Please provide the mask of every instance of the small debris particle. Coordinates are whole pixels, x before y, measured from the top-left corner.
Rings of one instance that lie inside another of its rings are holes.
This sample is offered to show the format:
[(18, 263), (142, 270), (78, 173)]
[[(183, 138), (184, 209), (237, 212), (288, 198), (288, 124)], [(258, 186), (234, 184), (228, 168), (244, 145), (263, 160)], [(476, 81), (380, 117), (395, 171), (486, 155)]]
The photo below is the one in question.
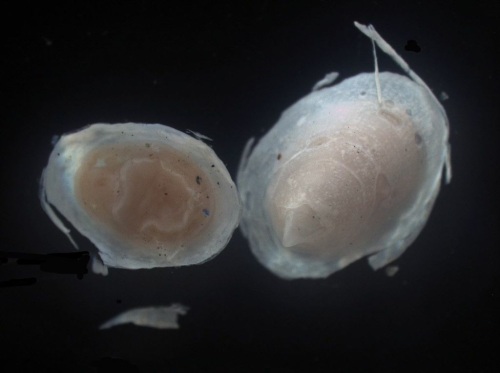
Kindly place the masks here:
[(209, 210), (207, 209), (203, 209), (202, 211), (205, 217), (208, 217), (210, 214)]
[(406, 51), (418, 53), (421, 51), (421, 47), (418, 44), (416, 40), (408, 40), (404, 48), (405, 48)]
[(44, 41), (46, 46), (49, 47), (53, 45), (53, 41), (51, 39), (44, 37), (42, 37)]
[(399, 271), (399, 267), (395, 265), (390, 265), (386, 267), (385, 268), (385, 273), (388, 277), (392, 277)]
[(280, 152), (277, 156), (277, 160), (280, 160), (282, 156)]
[(415, 133), (415, 142), (418, 146), (419, 145), (421, 144), (423, 140), (419, 133), (417, 133), (419, 132)]
[(201, 185), (202, 178), (200, 176), (196, 176), (196, 183), (199, 185)]

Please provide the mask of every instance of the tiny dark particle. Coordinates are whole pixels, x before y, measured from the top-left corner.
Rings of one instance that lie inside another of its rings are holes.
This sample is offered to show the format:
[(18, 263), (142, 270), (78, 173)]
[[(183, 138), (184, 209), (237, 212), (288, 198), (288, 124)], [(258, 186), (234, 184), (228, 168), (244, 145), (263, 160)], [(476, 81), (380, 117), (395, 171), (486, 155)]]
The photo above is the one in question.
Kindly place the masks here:
[(416, 40), (408, 40), (404, 48), (405, 48), (406, 51), (418, 53), (421, 51), (421, 47), (418, 44)]
[(277, 156), (277, 160), (280, 160), (282, 156), (280, 152)]
[(199, 185), (201, 185), (202, 178), (200, 176), (196, 176), (196, 183)]
[(415, 142), (418, 146), (419, 145), (421, 144), (423, 140), (419, 133), (415, 133)]
[(208, 217), (210, 214), (209, 210), (207, 209), (203, 209), (202, 211), (205, 217)]
[(216, 166), (213, 164), (210, 166), (213, 168)]

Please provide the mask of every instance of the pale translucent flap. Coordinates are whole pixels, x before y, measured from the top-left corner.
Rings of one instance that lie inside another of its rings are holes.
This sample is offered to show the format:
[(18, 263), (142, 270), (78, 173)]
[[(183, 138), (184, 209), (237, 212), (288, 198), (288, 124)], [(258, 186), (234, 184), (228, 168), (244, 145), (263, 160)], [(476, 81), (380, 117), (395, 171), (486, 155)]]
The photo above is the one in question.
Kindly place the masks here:
[(119, 325), (128, 324), (132, 324), (138, 326), (160, 329), (179, 329), (178, 319), (180, 315), (186, 315), (189, 308), (180, 304), (173, 304), (169, 306), (156, 306), (152, 307), (136, 308), (125, 311), (115, 316), (101, 325), (98, 329), (108, 329)]

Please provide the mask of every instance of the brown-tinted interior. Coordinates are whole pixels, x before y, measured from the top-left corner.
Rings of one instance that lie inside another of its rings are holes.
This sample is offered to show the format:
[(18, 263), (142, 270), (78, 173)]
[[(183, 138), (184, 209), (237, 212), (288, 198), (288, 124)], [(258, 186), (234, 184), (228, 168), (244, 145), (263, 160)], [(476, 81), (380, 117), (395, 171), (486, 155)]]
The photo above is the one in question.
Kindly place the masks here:
[(162, 253), (166, 249), (179, 249), (187, 245), (190, 240), (195, 239), (210, 223), (214, 214), (215, 198), (211, 184), (205, 173), (187, 156), (160, 144), (144, 142), (137, 144), (137, 142), (117, 145), (109, 145), (95, 149), (86, 156), (76, 175), (75, 186), (76, 197), (86, 211), (99, 225), (138, 249), (158, 249)]

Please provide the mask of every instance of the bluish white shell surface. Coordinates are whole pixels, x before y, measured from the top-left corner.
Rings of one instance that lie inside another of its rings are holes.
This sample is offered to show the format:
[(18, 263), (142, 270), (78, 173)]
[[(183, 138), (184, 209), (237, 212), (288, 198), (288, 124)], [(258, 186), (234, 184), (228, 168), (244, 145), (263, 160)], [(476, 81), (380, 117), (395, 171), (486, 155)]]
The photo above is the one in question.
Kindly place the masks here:
[(250, 151), (251, 141), (247, 146), (238, 173), (237, 182), (244, 208), (241, 228), (258, 260), (274, 273), (283, 278), (316, 278), (325, 277), (358, 259), (368, 255), (371, 266), (376, 270), (400, 256), (415, 239), (426, 223), (440, 187), (443, 169), (449, 164), (448, 123), (444, 110), (429, 89), (399, 74), (384, 72), (379, 75), (383, 103), (378, 103), (374, 73), (364, 73), (347, 79), (336, 85), (314, 91), (285, 110), (274, 127)]
[[(98, 249), (99, 256), (106, 266), (132, 269), (189, 265), (203, 262), (217, 255), (227, 244), (239, 221), (241, 210), (236, 188), (226, 168), (211, 148), (201, 141), (170, 127), (157, 124), (126, 123), (122, 124), (95, 124), (73, 133), (64, 135), (57, 141), (42, 176), (41, 185), (42, 205), (55, 224), (71, 238), (69, 231), (54, 212), (53, 207), (83, 235), (90, 239)], [(104, 193), (95, 199), (89, 194), (93, 190)]]

